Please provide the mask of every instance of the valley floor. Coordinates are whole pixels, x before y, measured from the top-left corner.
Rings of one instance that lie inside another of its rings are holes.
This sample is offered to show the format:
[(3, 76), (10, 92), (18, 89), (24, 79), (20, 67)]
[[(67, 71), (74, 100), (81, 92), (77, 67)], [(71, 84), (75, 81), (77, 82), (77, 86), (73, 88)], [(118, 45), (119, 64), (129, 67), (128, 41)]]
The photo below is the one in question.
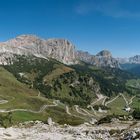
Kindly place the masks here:
[(52, 124), (50, 125), (42, 123), (42, 122), (37, 121), (35, 122), (27, 122), (17, 125), (19, 126), (14, 126), (6, 129), (4, 128), (0, 128), (0, 139), (3, 140), (17, 140), (15, 139), (22, 140), (57, 140), (99, 140), (97, 139), (104, 140), (118, 140), (122, 139), (122, 140), (129, 137), (133, 138), (137, 138), (139, 140), (140, 136), (140, 122), (135, 123), (133, 122), (119, 122), (108, 124), (104, 124), (96, 126), (95, 125), (93, 126), (88, 124), (84, 124), (77, 126), (61, 125), (61, 126), (57, 124)]

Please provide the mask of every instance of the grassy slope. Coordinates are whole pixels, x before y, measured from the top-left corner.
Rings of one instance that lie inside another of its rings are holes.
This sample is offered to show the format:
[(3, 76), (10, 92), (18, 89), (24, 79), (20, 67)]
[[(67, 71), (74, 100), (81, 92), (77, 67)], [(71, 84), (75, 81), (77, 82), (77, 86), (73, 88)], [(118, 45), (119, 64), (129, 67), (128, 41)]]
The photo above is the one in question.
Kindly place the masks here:
[(126, 84), (126, 86), (131, 87), (138, 89), (140, 89), (140, 79), (130, 79), (132, 80), (128, 80)]
[(85, 64), (86, 65), (77, 65), (72, 67), (75, 68), (77, 72), (84, 73), (86, 73), (92, 76), (99, 84), (100, 85), (102, 94), (103, 94), (110, 97), (114, 95), (115, 93), (116, 95), (120, 92), (123, 92), (127, 90), (125, 86), (125, 84), (127, 80), (132, 78), (133, 76), (130, 74), (119, 69), (105, 68), (96, 68), (96, 67)]
[(42, 99), (37, 97), (38, 93), (37, 91), (29, 88), (24, 84), (20, 83), (13, 75), (6, 70), (4, 68), (0, 67), (0, 95), (1, 99), (4, 99), (9, 101), (9, 102), (5, 104), (1, 104), (0, 106), (1, 110), (3, 108), (8, 109), (21, 108), (37, 110), (39, 109), (41, 105), (47, 104), (50, 102), (47, 99), (45, 100)]
[[(38, 92), (35, 90), (31, 89), (26, 85), (21, 83), (10, 73), (2, 67), (0, 67), (0, 99), (3, 100), (8, 100), (9, 102), (4, 104), (0, 104), (0, 109), (16, 109), (14, 108), (26, 109), (39, 110), (42, 105), (47, 104), (52, 104), (52, 101), (47, 99), (43, 97), (38, 97)], [(14, 124), (20, 122), (34, 120), (38, 120), (47, 121), (47, 117), (51, 117), (57, 122), (63, 123), (63, 119), (64, 119), (64, 123), (67, 123), (75, 125), (83, 122), (83, 120), (78, 118), (72, 117), (66, 114), (65, 109), (64, 107), (60, 106), (57, 107), (49, 108), (45, 111), (41, 113), (38, 114), (34, 113), (19, 111), (13, 112), (12, 115), (12, 121)]]
[[(10, 72), (20, 81), (27, 84), (30, 87), (36, 88), (48, 98), (57, 99), (63, 101), (61, 102), (66, 102), (69, 104), (76, 104), (85, 105), (90, 102), (91, 99), (94, 98), (93, 90), (90, 89), (92, 88), (88, 86), (88, 81), (90, 77), (91, 76), (87, 77), (85, 73), (84, 75), (77, 73), (76, 74), (74, 69), (73, 71), (73, 68), (66, 66), (63, 64), (52, 59), (49, 60), (38, 58), (31, 56), (28, 57), (24, 56), (17, 56), (16, 59), (13, 64), (9, 66), (5, 66), (6, 69)], [(80, 85), (74, 85), (74, 87), (69, 86), (77, 81), (75, 80), (81, 79)], [(25, 74), (22, 78), (19, 73)], [(84, 80), (88, 78), (88, 80)]]
[(133, 101), (132, 105), (130, 105), (134, 108), (140, 108), (140, 98), (135, 98)]
[(113, 113), (118, 114), (122, 115), (120, 114), (125, 114), (125, 112), (123, 110), (126, 104), (125, 103), (125, 102), (122, 97), (117, 98), (114, 102), (113, 102), (108, 105), (108, 107), (112, 108), (111, 109), (110, 113), (111, 111), (111, 115)]
[(68, 73), (74, 70), (69, 67), (67, 67), (61, 64), (56, 64), (53, 66), (54, 70), (53, 70), (45, 76), (44, 76), (43, 80), (46, 84), (50, 83), (55, 79), (56, 79), (61, 75), (66, 74), (64, 73)]
[[(8, 70), (17, 76), (20, 71), (26, 74), (28, 80), (36, 83), (35, 87), (38, 88), (47, 96), (49, 91), (46, 85), (51, 85), (51, 98), (59, 99), (64, 102), (82, 105), (84, 103), (85, 107), (87, 104), (87, 99), (93, 100), (96, 97), (93, 91), (94, 87), (90, 87), (87, 82), (92, 75), (95, 85), (100, 84), (102, 93), (109, 96), (114, 96), (126, 89), (125, 87), (125, 83), (127, 79), (131, 79), (131, 75), (128, 74), (120, 70), (112, 69), (106, 68), (108, 69), (102, 69), (87, 65), (83, 64), (83, 66), (81, 65), (74, 66), (70, 68), (56, 61), (52, 60), (49, 61), (41, 59), (36, 60), (36, 59), (32, 60), (32, 58), (30, 63), (25, 63), (27, 58), (23, 58), (23, 60), (15, 63), (14, 65), (9, 67)], [(1, 94), (3, 97), (2, 93), (6, 93), (7, 97), (4, 98), (9, 98), (10, 94), (17, 99), (12, 101), (6, 104), (0, 105), (0, 108), (8, 108), (12, 107), (28, 108), (36, 110), (39, 109), (42, 104), (47, 103), (51, 103), (47, 100), (42, 100), (42, 98), (39, 99), (37, 96), (38, 92), (32, 89), (29, 89), (27, 85), (22, 84), (15, 79), (10, 73), (8, 73), (12, 79), (11, 84), (18, 83), (14, 89), (12, 85), (5, 87), (0, 88)], [(14, 112), (16, 120), (27, 120), (31, 120), (37, 118), (37, 119), (46, 120), (49, 115), (58, 122), (62, 123), (64, 117), (66, 122), (72, 123), (72, 117), (68, 116), (65, 111), (64, 107), (55, 107), (48, 110), (42, 114), (38, 115), (39, 114), (34, 114), (34, 118), (32, 113), (22, 112)], [(111, 109), (110, 113), (123, 114), (122, 107), (123, 109), (125, 104), (121, 97), (121, 100), (117, 100), (110, 105)], [(81, 83), (76, 85), (72, 89), (69, 85), (77, 80), (77, 78)], [(44, 83), (44, 84), (41, 88), (37, 85)], [(138, 103), (137, 99), (134, 105), (135, 107)], [(54, 84), (57, 87), (54, 90)], [(9, 78), (7, 84), (9, 84)], [(7, 71), (6, 74), (1, 75), (7, 75)], [(78, 118), (77, 121), (74, 123), (78, 122)]]

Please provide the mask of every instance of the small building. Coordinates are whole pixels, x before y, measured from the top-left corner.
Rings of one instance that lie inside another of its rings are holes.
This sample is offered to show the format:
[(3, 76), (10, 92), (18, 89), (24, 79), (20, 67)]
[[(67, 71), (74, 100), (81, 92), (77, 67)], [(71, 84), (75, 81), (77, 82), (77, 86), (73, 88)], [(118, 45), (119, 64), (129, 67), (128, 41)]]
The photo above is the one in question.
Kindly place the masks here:
[(130, 112), (131, 110), (131, 108), (127, 106), (128, 107), (126, 107), (123, 109), (127, 112)]

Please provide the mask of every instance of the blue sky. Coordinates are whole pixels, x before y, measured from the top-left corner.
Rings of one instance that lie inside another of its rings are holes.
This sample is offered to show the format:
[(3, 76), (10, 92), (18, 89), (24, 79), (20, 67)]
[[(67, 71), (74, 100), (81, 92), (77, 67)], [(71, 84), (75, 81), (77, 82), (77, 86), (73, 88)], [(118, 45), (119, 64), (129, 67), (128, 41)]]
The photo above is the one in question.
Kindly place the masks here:
[(40, 37), (46, 38), (65, 38), (71, 41), (75, 45), (77, 49), (88, 51), (93, 54), (95, 54), (100, 51), (104, 49), (110, 50), (115, 57), (126, 57), (135, 55), (140, 53), (140, 0), (0, 0), (0, 41), (5, 41), (11, 38), (13, 38), (21, 34), (34, 34)]

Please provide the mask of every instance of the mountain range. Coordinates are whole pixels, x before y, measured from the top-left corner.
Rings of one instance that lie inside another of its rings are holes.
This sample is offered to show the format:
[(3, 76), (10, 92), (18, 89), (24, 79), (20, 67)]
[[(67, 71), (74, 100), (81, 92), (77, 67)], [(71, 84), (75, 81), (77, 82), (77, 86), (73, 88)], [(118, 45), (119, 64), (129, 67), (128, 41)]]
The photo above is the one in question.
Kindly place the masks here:
[(75, 46), (69, 41), (65, 39), (42, 39), (36, 36), (30, 35), (22, 35), (13, 39), (0, 43), (0, 94), (1, 100), (0, 113), (14, 112), (13, 117), (15, 121), (32, 120), (41, 120), (46, 121), (46, 117), (50, 117), (57, 122), (62, 124), (66, 123), (71, 124), (80, 124), (86, 121), (90, 122), (93, 118), (98, 120), (105, 116), (114, 114), (119, 115), (125, 114), (129, 115), (129, 112), (126, 113), (123, 109), (128, 105), (132, 108), (136, 108), (140, 105), (139, 98), (139, 88), (140, 82), (139, 77), (133, 67), (133, 73), (130, 69), (133, 65), (138, 66), (138, 57), (131, 58), (131, 62), (122, 63), (122, 59), (114, 58), (109, 50), (103, 50), (94, 55), (83, 51), (77, 50)]
[[(134, 77), (128, 73), (126, 73), (122, 70), (128, 70), (125, 65), (121, 63), (121, 59), (117, 59), (113, 57), (111, 53), (107, 50), (103, 50), (95, 55), (90, 54), (87, 52), (76, 50), (76, 47), (69, 41), (65, 39), (51, 39), (45, 40), (33, 35), (21, 35), (13, 39), (9, 40), (5, 42), (0, 42), (0, 64), (17, 78), (21, 82), (28, 84), (30, 87), (38, 89), (42, 93), (47, 97), (51, 98), (55, 98), (68, 103), (87, 104), (92, 99), (94, 95), (90, 94), (93, 92), (97, 94), (104, 94), (107, 96), (111, 96), (116, 93), (124, 91), (128, 92), (125, 86), (126, 81)], [(135, 62), (138, 61), (138, 57), (134, 58)], [(86, 99), (82, 98), (86, 93)], [(64, 92), (65, 96), (60, 93)], [(131, 62), (134, 59), (130, 58)], [(79, 97), (74, 99), (73, 97)], [(67, 91), (63, 91), (67, 89)], [(57, 95), (59, 92), (59, 96)], [(121, 82), (121, 84), (118, 83)]]
[(112, 57), (111, 53), (109, 51), (105, 50), (100, 52), (96, 55), (90, 55), (89, 53), (80, 51), (77, 51), (75, 47), (70, 41), (63, 39), (50, 39), (46, 40), (44, 39), (40, 39), (39, 37), (31, 35), (22, 35), (15, 38), (5, 42), (1, 42), (0, 45), (0, 64), (6, 64), (10, 63), (12, 59), (14, 54), (21, 55), (33, 55), (42, 58), (47, 58), (45, 59), (52, 58), (53, 58), (63, 63), (68, 65), (73, 64), (77, 64), (79, 60), (83, 61), (90, 64), (103, 67), (105, 66), (114, 67), (119, 67), (118, 61)]
[(4, 64), (5, 65), (11, 63), (13, 58), (14, 58), (15, 53), (17, 55), (33, 55), (37, 57), (48, 59), (49, 58), (53, 58), (63, 63), (68, 65), (75, 64), (79, 63), (79, 60), (99, 67), (105, 67), (120, 68), (120, 64), (127, 64), (125, 63), (134, 64), (140, 64), (140, 56), (138, 55), (128, 58), (113, 58), (112, 54), (108, 50), (104, 50), (95, 55), (90, 54), (87, 52), (76, 50), (75, 46), (69, 41), (65, 39), (47, 39), (49, 40), (39, 38), (39, 37), (32, 35), (21, 35), (13, 39), (9, 40), (5, 42), (1, 42), (0, 45), (0, 64)]
[(140, 55), (135, 55), (134, 57), (124, 58), (117, 58), (118, 63), (119, 61), (120, 67), (120, 68), (134, 74), (138, 76), (140, 75)]

